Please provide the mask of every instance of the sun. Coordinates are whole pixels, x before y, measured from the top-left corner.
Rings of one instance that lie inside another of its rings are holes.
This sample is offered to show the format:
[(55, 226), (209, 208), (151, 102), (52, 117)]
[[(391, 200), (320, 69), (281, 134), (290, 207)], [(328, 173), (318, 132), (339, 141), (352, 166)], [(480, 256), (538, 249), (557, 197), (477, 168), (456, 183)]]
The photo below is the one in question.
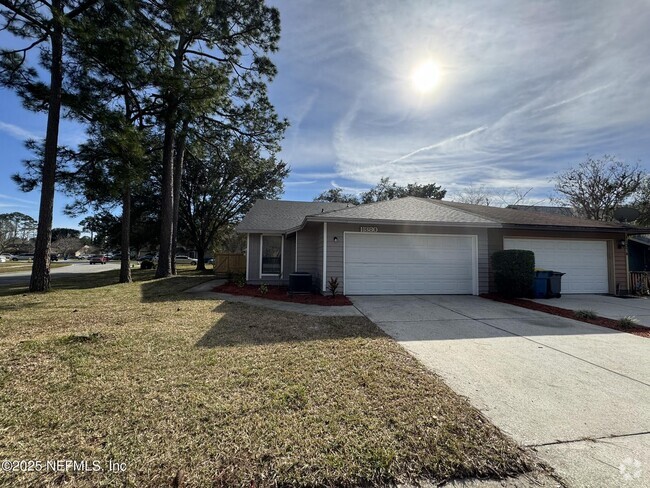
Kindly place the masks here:
[(420, 93), (424, 94), (430, 92), (435, 88), (439, 81), (440, 75), (440, 69), (437, 63), (431, 60), (428, 60), (416, 66), (413, 70), (411, 76), (411, 81), (414, 89)]

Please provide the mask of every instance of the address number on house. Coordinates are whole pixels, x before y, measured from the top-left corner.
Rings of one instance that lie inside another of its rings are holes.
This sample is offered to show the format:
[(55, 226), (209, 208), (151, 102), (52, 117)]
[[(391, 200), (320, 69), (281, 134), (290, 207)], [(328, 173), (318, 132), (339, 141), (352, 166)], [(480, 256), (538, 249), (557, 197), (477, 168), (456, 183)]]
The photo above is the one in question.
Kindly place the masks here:
[(378, 227), (374, 227), (362, 226), (360, 228), (360, 232), (374, 232), (374, 233), (378, 232)]

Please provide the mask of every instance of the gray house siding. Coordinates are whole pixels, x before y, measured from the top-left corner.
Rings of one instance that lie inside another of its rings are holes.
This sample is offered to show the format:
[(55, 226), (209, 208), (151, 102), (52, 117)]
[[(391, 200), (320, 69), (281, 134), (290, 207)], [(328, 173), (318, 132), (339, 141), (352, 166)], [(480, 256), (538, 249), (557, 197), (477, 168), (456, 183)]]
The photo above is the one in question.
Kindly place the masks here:
[(305, 227), (297, 232), (298, 246), (298, 252), (297, 267), (296, 271), (310, 273), (312, 276), (314, 286), (318, 286), (321, 275), (322, 263), (322, 224), (316, 223), (308, 223)]
[[(250, 233), (248, 236), (248, 245), (247, 264), (248, 276), (247, 281), (251, 284), (259, 284), (264, 283), (274, 285), (284, 284), (288, 277), (288, 272), (292, 272), (293, 263), (288, 263), (286, 258), (288, 242), (286, 237), (284, 237), (284, 249), (282, 269), (283, 269), (283, 277), (275, 276), (260, 276), (260, 252), (261, 238), (262, 234), (258, 233)], [(292, 240), (291, 245), (295, 245)]]
[[(488, 268), (489, 264), (487, 228), (477, 228), (446, 226), (444, 227), (404, 225), (378, 225), (374, 222), (372, 226), (379, 228), (379, 232), (384, 233), (440, 234), (461, 235), (476, 235), (478, 243), (478, 281), (479, 293), (486, 293), (489, 288)], [(328, 223), (327, 248), (328, 252), (327, 261), (327, 278), (338, 277), (340, 290), (344, 290), (344, 232), (358, 232), (361, 224)], [(336, 243), (333, 237), (337, 238)]]

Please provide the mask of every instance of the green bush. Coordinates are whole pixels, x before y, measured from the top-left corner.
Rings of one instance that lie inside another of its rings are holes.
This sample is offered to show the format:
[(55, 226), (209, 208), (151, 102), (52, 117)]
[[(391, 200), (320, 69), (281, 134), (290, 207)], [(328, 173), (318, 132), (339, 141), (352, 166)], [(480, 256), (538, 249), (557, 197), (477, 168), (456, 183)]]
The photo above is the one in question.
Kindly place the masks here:
[(574, 311), (574, 316), (579, 319), (597, 319), (598, 315), (593, 311), (589, 310), (578, 310)]
[(493, 253), (492, 258), (492, 265), (497, 292), (502, 295), (509, 298), (522, 297), (528, 297), (532, 295), (532, 291), (535, 261), (533, 252), (528, 250), (505, 250)]

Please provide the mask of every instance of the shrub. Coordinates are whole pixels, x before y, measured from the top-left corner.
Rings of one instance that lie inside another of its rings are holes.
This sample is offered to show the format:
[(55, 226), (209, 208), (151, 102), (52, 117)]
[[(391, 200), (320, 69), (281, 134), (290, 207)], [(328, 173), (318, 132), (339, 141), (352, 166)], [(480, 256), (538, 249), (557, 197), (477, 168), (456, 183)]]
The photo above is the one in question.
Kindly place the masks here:
[(235, 274), (234, 281), (235, 285), (240, 288), (243, 288), (246, 284), (246, 279), (245, 274), (240, 273), (236, 275)]
[(577, 310), (575, 311), (574, 312), (574, 316), (578, 319), (594, 319), (598, 318), (598, 316), (594, 311), (588, 310)]
[(625, 316), (627, 317), (623, 317), (618, 320), (618, 325), (622, 328), (624, 329), (631, 328), (638, 326), (639, 323), (636, 317), (630, 316)]
[(331, 292), (333, 298), (334, 296), (335, 298), (337, 290), (339, 286), (338, 278), (336, 277), (331, 277), (328, 281), (327, 289)]
[(492, 264), (495, 282), (498, 293), (509, 298), (531, 296), (534, 274), (534, 269), (535, 261), (533, 252), (528, 250), (506, 250), (495, 252), (492, 256)]
[(259, 289), (258, 290), (261, 295), (266, 295), (268, 292), (268, 286), (266, 283), (262, 283), (259, 287)]

